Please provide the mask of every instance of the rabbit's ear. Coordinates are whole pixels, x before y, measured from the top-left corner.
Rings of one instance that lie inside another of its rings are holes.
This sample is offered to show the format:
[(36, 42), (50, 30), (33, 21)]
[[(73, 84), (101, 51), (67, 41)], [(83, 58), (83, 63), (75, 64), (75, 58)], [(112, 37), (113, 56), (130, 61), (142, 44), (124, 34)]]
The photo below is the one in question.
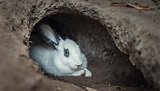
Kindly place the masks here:
[(58, 45), (59, 45), (59, 40), (60, 42), (61, 38), (57, 32), (48, 25), (46, 24), (42, 24), (39, 26), (40, 30), (40, 35), (41, 35), (43, 40), (48, 44), (52, 46), (55, 45), (53, 46)]

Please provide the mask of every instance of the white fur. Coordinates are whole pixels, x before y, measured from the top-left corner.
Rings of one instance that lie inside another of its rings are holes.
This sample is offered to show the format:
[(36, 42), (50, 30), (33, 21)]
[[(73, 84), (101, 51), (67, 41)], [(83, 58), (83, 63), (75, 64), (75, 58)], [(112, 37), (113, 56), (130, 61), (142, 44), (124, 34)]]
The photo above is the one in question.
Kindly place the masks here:
[[(46, 42), (37, 45), (35, 42), (37, 41), (33, 41), (33, 43), (30, 48), (30, 55), (33, 60), (40, 64), (40, 65), (44, 70), (46, 73), (51, 74), (57, 76), (78, 76), (85, 75), (87, 77), (91, 77), (92, 75), (92, 74), (87, 68), (87, 61), (85, 55), (81, 52), (79, 47), (74, 41), (69, 39), (63, 40), (62, 39), (59, 41), (59, 45), (55, 45), (56, 49), (55, 49), (51, 46), (45, 43)], [(64, 48), (67, 48), (69, 51), (69, 57), (65, 57), (64, 54)], [(82, 65), (79, 67), (75, 66), (77, 65)], [(53, 36), (49, 36), (49, 38), (52, 37), (55, 37)], [(49, 33), (48, 30), (46, 34)], [(55, 38), (51, 38), (53, 39)]]

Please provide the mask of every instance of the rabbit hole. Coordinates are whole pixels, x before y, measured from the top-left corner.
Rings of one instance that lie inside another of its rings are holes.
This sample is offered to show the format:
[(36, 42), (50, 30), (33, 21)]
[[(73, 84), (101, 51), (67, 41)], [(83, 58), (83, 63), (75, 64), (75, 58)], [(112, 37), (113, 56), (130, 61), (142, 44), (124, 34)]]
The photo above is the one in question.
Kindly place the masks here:
[[(125, 86), (133, 87), (140, 86), (146, 84), (146, 82), (143, 77), (141, 73), (130, 63), (129, 59), (129, 55), (123, 53), (118, 50), (107, 30), (112, 30), (109, 28), (104, 27), (101, 23), (89, 17), (83, 15), (66, 13), (58, 13), (60, 14), (50, 15), (45, 17), (36, 24), (37, 25), (40, 23), (47, 23), (49, 24), (56, 29), (58, 33), (63, 34), (72, 39), (80, 46), (80, 48), (85, 55), (88, 61), (88, 69), (92, 72), (93, 76), (94, 77), (85, 77), (81, 76), (77, 77), (58, 77), (47, 74), (46, 75), (52, 79), (54, 79), (69, 83), (72, 83), (82, 87), (90, 87), (97, 88), (111, 86)], [(33, 36), (35, 38), (34, 34), (38, 34), (35, 26), (32, 31), (30, 41), (36, 42), (33, 40), (31, 40)]]

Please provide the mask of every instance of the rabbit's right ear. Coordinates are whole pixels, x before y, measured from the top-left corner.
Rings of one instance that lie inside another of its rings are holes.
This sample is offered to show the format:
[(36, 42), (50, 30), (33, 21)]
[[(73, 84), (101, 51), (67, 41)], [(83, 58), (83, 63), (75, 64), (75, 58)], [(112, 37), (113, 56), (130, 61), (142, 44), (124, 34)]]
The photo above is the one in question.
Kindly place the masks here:
[(46, 24), (42, 24), (40, 25), (39, 26), (40, 30), (38, 31), (40, 31), (40, 35), (41, 35), (43, 40), (48, 44), (52, 46), (59, 45), (59, 40), (60, 42), (61, 38), (57, 32), (48, 25)]

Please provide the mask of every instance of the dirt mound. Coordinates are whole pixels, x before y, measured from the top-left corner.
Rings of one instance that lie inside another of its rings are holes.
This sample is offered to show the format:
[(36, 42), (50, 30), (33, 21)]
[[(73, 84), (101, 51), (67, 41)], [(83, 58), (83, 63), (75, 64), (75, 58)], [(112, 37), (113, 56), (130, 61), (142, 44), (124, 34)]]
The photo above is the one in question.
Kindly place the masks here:
[[(0, 91), (9, 91), (13, 90), (18, 91), (24, 90), (28, 91), (31, 90), (35, 91), (44, 90), (50, 90), (79, 91), (85, 91), (81, 88), (89, 87), (104, 91), (107, 90), (113, 91), (118, 90), (130, 91), (145, 90), (153, 90), (146, 82), (143, 77), (144, 76), (147, 81), (155, 87), (159, 88), (159, 70), (160, 65), (159, 60), (159, 44), (160, 40), (159, 35), (159, 19), (160, 13), (155, 11), (138, 11), (134, 9), (123, 7), (116, 7), (110, 6), (111, 1), (102, 0), (99, 3), (95, 0), (82, 1), (76, 0), (45, 0), (47, 1), (39, 0), (29, 0), (25, 1), (17, 0), (1, 0), (0, 3), (0, 42), (1, 40), (0, 49), (0, 77), (4, 79), (0, 79)], [(29, 37), (32, 30), (36, 23), (46, 16), (50, 17), (48, 21), (52, 18), (56, 19), (59, 23), (61, 27), (61, 30), (67, 34), (72, 35), (80, 46), (83, 52), (86, 55), (89, 62), (89, 68), (93, 73), (93, 78), (75, 77), (52, 77), (50, 78), (40, 72), (37, 64), (33, 62), (30, 58), (28, 54), (29, 42)], [(135, 0), (140, 4), (148, 5), (153, 6), (157, 6), (152, 1), (148, 0), (143, 1)], [(139, 69), (138, 71), (136, 67)]]

